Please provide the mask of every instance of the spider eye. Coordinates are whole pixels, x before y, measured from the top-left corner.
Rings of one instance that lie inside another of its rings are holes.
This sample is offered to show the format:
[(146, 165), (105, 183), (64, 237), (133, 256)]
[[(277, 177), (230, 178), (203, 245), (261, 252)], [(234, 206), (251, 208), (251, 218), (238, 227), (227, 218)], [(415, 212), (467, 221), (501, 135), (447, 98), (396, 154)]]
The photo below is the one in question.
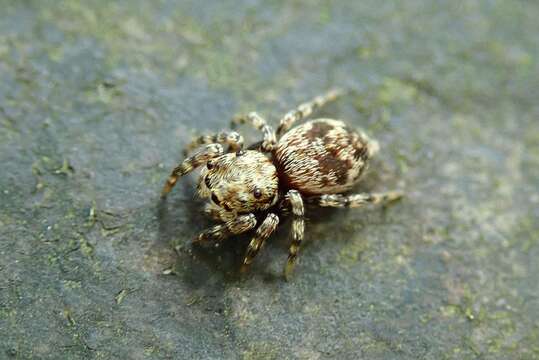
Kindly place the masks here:
[(253, 192), (254, 197), (258, 199), (262, 196), (262, 192), (259, 188), (255, 188)]
[(208, 161), (206, 165), (208, 170), (212, 170), (210, 169), (214, 168), (215, 164), (214, 165), (213, 161), (209, 160), (211, 161)]

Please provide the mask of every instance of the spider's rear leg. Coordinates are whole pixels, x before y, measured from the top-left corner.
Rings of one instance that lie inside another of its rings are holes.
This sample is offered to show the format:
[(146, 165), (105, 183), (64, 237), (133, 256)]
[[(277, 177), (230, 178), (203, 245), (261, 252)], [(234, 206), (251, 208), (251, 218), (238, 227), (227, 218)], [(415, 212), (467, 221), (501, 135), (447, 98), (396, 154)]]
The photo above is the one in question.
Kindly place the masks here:
[(234, 127), (239, 124), (249, 124), (263, 133), (262, 150), (268, 152), (270, 152), (275, 146), (277, 141), (275, 132), (271, 126), (267, 124), (266, 120), (261, 117), (255, 112), (248, 113), (250, 114), (235, 117), (231, 122), (231, 126)]
[(280, 121), (277, 131), (278, 136), (282, 134), (288, 130), (295, 122), (307, 117), (315, 111), (328, 103), (333, 101), (345, 93), (345, 91), (341, 89), (333, 89), (324, 94), (316, 97), (310, 101), (301, 104), (295, 109), (287, 113)]
[(186, 156), (193, 150), (197, 148), (202, 145), (210, 144), (215, 143), (223, 144), (227, 144), (229, 147), (228, 152), (234, 152), (238, 151), (242, 149), (244, 140), (242, 136), (238, 132), (234, 131), (222, 131), (222, 132), (215, 134), (202, 135), (194, 138), (184, 149), (184, 156)]
[(223, 155), (223, 147), (219, 144), (210, 144), (192, 156), (186, 159), (174, 169), (165, 184), (161, 194), (162, 199), (166, 196), (174, 186), (179, 178), (189, 173), (199, 166), (206, 163), (211, 159)]
[(313, 203), (322, 207), (349, 208), (357, 208), (369, 204), (389, 203), (390, 202), (395, 201), (403, 197), (404, 193), (400, 191), (389, 191), (391, 192), (377, 193), (363, 193), (346, 195), (338, 194), (327, 194), (308, 198), (309, 203)]
[(269, 213), (265, 219), (262, 223), (258, 228), (253, 238), (250, 242), (247, 249), (243, 262), (241, 269), (242, 273), (246, 271), (256, 256), (263, 245), (266, 239), (274, 232), (278, 225), (279, 221), (279, 217), (273, 213)]
[(230, 236), (240, 234), (250, 230), (255, 227), (257, 222), (254, 214), (250, 213), (251, 214), (241, 215), (222, 224), (216, 225), (200, 233), (194, 242), (201, 242), (211, 240), (220, 241), (225, 239)]
[(293, 216), (292, 223), (292, 242), (289, 249), (289, 254), (284, 272), (285, 278), (288, 280), (294, 267), (299, 250), (304, 237), (304, 208), (303, 199), (297, 190), (290, 190), (287, 194)]

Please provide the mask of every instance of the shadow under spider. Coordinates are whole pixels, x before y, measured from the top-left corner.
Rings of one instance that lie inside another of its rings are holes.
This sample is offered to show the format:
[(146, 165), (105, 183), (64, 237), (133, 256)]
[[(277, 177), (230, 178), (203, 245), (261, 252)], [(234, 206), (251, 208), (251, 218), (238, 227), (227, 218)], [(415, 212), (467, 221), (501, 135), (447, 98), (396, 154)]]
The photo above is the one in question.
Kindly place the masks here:
[(159, 241), (167, 244), (176, 250), (177, 259), (171, 268), (175, 274), (193, 288), (199, 288), (209, 282), (213, 282), (216, 276), (225, 282), (235, 282), (241, 279), (239, 269), (248, 240), (249, 236), (235, 236), (218, 243), (193, 244), (193, 240), (197, 237), (200, 232), (216, 224), (203, 213), (204, 201), (195, 197), (194, 185), (185, 178), (183, 186), (177, 186), (177, 191), (165, 200), (159, 200), (156, 209), (158, 224)]

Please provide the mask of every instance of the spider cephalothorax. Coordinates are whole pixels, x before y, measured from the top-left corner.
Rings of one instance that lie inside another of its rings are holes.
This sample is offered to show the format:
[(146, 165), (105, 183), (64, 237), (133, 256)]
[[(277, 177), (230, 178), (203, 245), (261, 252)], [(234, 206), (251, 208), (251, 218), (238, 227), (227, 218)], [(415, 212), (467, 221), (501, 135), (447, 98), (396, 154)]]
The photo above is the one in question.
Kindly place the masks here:
[(202, 169), (199, 179), (198, 192), (202, 198), (209, 198), (214, 205), (221, 207), (227, 212), (244, 213), (266, 210), (278, 201), (278, 182), (277, 171), (270, 159), (260, 152), (252, 150), (241, 150), (233, 153), (228, 153), (207, 162), (206, 167)]
[[(273, 233), (279, 222), (278, 214), (292, 213), (292, 242), (285, 271), (287, 278), (291, 271), (304, 235), (304, 201), (324, 207), (359, 207), (367, 204), (398, 199), (402, 194), (397, 191), (373, 194), (364, 193), (343, 195), (356, 184), (367, 167), (368, 161), (379, 149), (378, 143), (361, 131), (350, 130), (342, 121), (327, 119), (312, 120), (289, 130), (293, 123), (306, 117), (319, 107), (337, 98), (342, 92), (335, 89), (300, 106), (283, 117), (276, 132), (258, 114), (253, 113), (234, 119), (233, 124), (249, 123), (263, 132), (263, 140), (250, 150), (243, 150), (243, 137), (234, 131), (198, 137), (187, 147), (186, 152), (206, 144), (205, 148), (185, 160), (173, 170), (162, 192), (164, 198), (180, 177), (203, 165), (198, 184), (198, 192), (201, 197), (209, 199), (205, 212), (222, 223), (199, 234), (198, 241), (221, 240), (231, 235), (243, 233), (257, 227), (255, 234), (248, 247), (243, 263), (243, 270), (249, 266), (267, 238)], [(221, 144), (228, 145), (227, 153)], [(259, 225), (257, 218), (263, 218)]]

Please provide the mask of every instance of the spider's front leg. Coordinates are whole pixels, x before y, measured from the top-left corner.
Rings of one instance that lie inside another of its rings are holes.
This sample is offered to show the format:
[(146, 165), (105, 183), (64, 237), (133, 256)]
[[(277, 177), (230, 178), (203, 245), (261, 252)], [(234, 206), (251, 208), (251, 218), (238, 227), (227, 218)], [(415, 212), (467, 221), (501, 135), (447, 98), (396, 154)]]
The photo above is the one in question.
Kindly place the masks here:
[(342, 89), (333, 89), (325, 94), (316, 97), (310, 101), (301, 104), (295, 109), (287, 113), (280, 121), (279, 126), (277, 129), (277, 134), (278, 136), (282, 134), (288, 130), (295, 122), (307, 117), (315, 111), (323, 106), (328, 103), (335, 100), (339, 97), (345, 93)]
[(210, 144), (192, 156), (184, 160), (181, 164), (174, 168), (166, 183), (165, 184), (161, 194), (162, 199), (163, 197), (164, 199), (174, 186), (179, 178), (189, 173), (199, 166), (208, 162), (208, 160), (221, 156), (223, 153), (223, 147), (219, 144)]
[(250, 230), (255, 227), (257, 222), (254, 214), (250, 213), (251, 214), (241, 215), (222, 224), (216, 225), (210, 228), (199, 234), (198, 238), (193, 242), (201, 242), (210, 240), (219, 241), (223, 240), (230, 236), (240, 234)]
[(204, 212), (207, 216), (211, 217), (214, 220), (222, 222), (226, 222), (228, 221), (233, 220), (238, 216), (236, 211), (228, 211), (218, 206), (211, 202), (205, 205)]
[(279, 217), (273, 213), (269, 213), (265, 219), (262, 223), (258, 228), (253, 238), (249, 244), (242, 264), (241, 271), (244, 272), (248, 269), (253, 260), (256, 256), (261, 248), (264, 244), (265, 240), (274, 232), (278, 225), (279, 221)]
[(288, 280), (293, 269), (302, 242), (304, 237), (304, 207), (303, 200), (299, 192), (295, 190), (290, 190), (287, 195), (292, 212), (293, 219), (292, 220), (292, 242), (289, 249), (289, 254), (286, 266), (284, 272), (285, 278)]
[(317, 205), (323, 207), (348, 208), (356, 208), (371, 204), (388, 203), (400, 199), (404, 194), (400, 191), (389, 191), (391, 192), (377, 193), (363, 193), (346, 195), (338, 194), (327, 194), (308, 198), (309, 202)]
[(219, 221), (226, 221), (226, 220), (222, 218), (222, 215), (223, 209), (219, 207), (212, 203), (207, 203), (204, 208), (204, 213), (208, 216), (214, 220)]
[(188, 153), (200, 146), (203, 145), (215, 143), (223, 144), (227, 144), (229, 147), (228, 152), (236, 152), (242, 149), (244, 140), (242, 136), (238, 132), (234, 131), (223, 131), (216, 134), (204, 135), (196, 137), (185, 147), (184, 152), (184, 156), (188, 156)]
[(275, 132), (271, 126), (267, 124), (266, 120), (261, 117), (255, 112), (252, 112), (246, 115), (236, 117), (231, 121), (232, 128), (239, 124), (244, 124), (248, 123), (263, 133), (262, 150), (266, 152), (272, 151), (275, 146), (277, 141)]

